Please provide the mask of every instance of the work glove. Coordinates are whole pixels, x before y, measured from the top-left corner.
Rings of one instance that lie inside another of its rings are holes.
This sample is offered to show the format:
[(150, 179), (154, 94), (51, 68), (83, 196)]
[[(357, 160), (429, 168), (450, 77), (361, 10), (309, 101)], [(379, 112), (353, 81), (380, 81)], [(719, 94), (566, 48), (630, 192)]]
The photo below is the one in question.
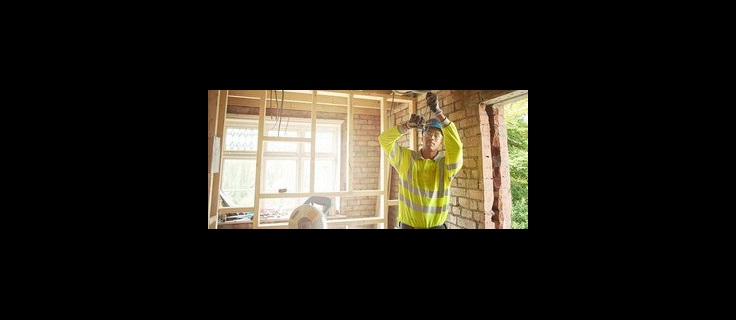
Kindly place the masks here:
[(426, 98), (426, 102), (432, 113), (436, 115), (442, 114), (442, 110), (438, 107), (437, 95), (431, 92), (428, 92)]
[(406, 123), (407, 128), (422, 129), (424, 126), (425, 119), (421, 115), (415, 114), (411, 114), (410, 120)]

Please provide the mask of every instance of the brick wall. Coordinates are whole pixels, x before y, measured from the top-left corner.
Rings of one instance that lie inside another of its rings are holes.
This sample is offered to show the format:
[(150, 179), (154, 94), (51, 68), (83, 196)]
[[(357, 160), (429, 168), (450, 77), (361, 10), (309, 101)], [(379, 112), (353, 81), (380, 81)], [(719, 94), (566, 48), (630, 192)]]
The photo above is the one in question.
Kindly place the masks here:
[[(380, 133), (380, 110), (375, 110), (363, 109), (359, 112), (364, 112), (368, 114), (356, 113), (358, 108), (355, 107), (353, 117), (352, 139), (353, 143), (350, 148), (351, 158), (350, 182), (354, 191), (361, 190), (375, 190), (380, 189), (380, 145), (378, 141), (378, 137)], [(340, 210), (341, 214), (351, 217), (372, 217), (377, 216), (377, 202), (378, 198), (375, 196), (367, 196), (365, 197), (351, 197), (342, 199)]]
[(380, 167), (380, 145), (378, 141), (378, 137), (380, 133), (380, 111), (374, 115), (366, 114), (354, 114), (352, 136), (353, 145), (351, 147), (352, 167), (350, 178), (353, 190), (375, 190), (380, 189), (379, 183), (380, 179), (379, 171)]

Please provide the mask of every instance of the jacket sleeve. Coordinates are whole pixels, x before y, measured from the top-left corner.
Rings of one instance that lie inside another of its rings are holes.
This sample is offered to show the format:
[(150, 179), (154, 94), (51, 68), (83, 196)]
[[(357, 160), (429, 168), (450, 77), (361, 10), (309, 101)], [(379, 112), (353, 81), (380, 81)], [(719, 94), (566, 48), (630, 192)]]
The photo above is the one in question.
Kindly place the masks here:
[(444, 140), (446, 152), (446, 165), (447, 175), (451, 181), (463, 166), (463, 145), (460, 139), (459, 133), (454, 123), (449, 121), (449, 119), (446, 119), (442, 124), (442, 131), (445, 138)]
[(402, 147), (398, 145), (397, 140), (404, 134), (399, 130), (399, 126), (394, 126), (394, 127), (383, 132), (379, 136), (379, 142), (381, 146), (388, 158), (389, 162), (392, 166), (398, 170), (398, 166), (400, 158), (402, 153), (401, 151)]

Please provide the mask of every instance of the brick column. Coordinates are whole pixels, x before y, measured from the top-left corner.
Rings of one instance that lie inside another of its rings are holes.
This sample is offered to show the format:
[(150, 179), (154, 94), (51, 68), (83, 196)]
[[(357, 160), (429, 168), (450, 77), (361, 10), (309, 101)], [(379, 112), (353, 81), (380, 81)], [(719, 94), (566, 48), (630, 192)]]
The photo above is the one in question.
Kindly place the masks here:
[(496, 229), (511, 229), (511, 223), (512, 201), (510, 189), (510, 181), (509, 160), (507, 140), (507, 131), (504, 116), (504, 105), (499, 104), (495, 104), (486, 108), (487, 111), (492, 120), (491, 133), (491, 150), (493, 174), (493, 190), (494, 195), (492, 208), (493, 212), (492, 220)]

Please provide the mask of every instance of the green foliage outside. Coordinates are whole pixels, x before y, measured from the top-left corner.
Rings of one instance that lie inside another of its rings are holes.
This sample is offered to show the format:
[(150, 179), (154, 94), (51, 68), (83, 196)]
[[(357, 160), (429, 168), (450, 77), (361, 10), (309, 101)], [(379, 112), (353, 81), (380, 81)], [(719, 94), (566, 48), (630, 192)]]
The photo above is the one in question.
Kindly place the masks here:
[(511, 180), (511, 192), (513, 201), (512, 210), (512, 222), (511, 224), (513, 229), (528, 229), (528, 98), (506, 105), (504, 110), (505, 120), (507, 127), (508, 147), (510, 163), (509, 165)]

